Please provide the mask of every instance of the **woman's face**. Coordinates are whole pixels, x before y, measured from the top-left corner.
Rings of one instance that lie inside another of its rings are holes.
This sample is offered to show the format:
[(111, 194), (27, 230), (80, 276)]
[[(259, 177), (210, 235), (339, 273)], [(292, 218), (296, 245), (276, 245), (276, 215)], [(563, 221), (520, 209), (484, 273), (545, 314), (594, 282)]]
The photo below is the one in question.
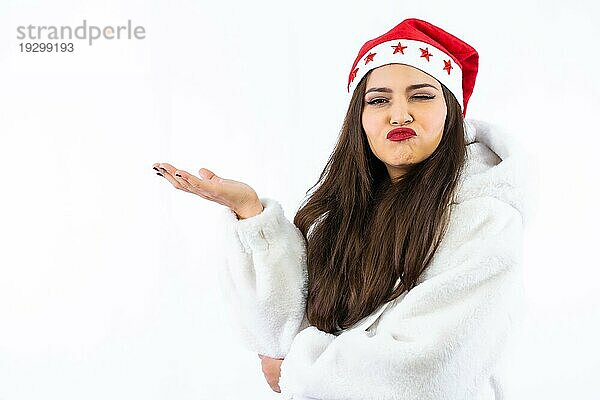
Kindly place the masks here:
[[(411, 165), (421, 162), (434, 152), (442, 138), (447, 109), (441, 85), (436, 79), (414, 67), (402, 64), (390, 64), (373, 69), (367, 79), (362, 117), (362, 124), (372, 151), (386, 166), (391, 179), (394, 180), (407, 172)], [(399, 127), (405, 127), (413, 129), (417, 135), (402, 141), (394, 141), (387, 139), (388, 131)], [(410, 86), (426, 84), (429, 86), (414, 88)]]

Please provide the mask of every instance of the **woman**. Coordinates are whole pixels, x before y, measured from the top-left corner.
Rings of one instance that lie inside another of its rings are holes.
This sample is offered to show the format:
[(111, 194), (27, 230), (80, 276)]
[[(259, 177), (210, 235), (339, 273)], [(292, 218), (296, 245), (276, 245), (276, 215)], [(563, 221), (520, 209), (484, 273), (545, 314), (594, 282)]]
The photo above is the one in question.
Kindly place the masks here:
[(226, 265), (220, 270), (223, 292), (247, 347), (258, 353), (270, 387), (296, 399), (505, 399), (507, 382), (502, 374), (508, 342), (519, 314), (522, 291), (520, 277), (522, 235), (529, 208), (521, 169), (525, 164), (519, 148), (506, 132), (481, 121), (464, 119), (477, 72), (478, 54), (470, 45), (435, 26), (419, 19), (407, 19), (381, 36), (364, 43), (349, 73), (348, 90), (352, 95), (340, 138), (313, 192), (298, 211), (292, 224), (284, 215), (281, 205), (273, 199), (259, 197), (247, 184), (220, 178), (207, 169), (200, 169), (201, 180), (168, 164), (155, 164), (175, 187), (225, 205)]

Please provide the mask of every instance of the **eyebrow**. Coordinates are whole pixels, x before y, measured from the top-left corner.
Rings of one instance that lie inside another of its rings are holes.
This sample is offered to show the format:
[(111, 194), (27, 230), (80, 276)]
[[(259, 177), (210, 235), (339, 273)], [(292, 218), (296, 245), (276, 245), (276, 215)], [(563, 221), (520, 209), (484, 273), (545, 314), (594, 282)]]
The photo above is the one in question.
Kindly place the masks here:
[[(419, 83), (421, 84), (416, 84), (408, 86), (404, 92), (408, 92), (412, 90), (419, 89), (425, 87), (431, 87), (437, 90), (438, 90), (436, 87), (430, 84), (426, 83)], [(367, 94), (371, 92), (379, 92), (392, 93), (393, 91), (392, 89), (385, 87), (380, 87), (378, 88), (377, 87), (369, 89), (364, 93)]]

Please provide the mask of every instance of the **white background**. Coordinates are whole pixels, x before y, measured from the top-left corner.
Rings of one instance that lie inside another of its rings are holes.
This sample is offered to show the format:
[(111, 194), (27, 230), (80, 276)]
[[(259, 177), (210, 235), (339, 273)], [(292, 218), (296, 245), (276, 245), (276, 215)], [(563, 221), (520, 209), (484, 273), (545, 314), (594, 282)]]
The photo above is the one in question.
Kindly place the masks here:
[[(498, 122), (512, 129), (535, 156), (531, 166), (539, 169), (540, 203), (527, 237), (525, 263), (529, 318), (520, 352), (522, 363), (515, 365), (518, 399), (597, 399), (594, 383), (600, 372), (599, 336), (598, 260), (591, 256), (598, 240), (596, 199), (600, 96), (598, 11), (592, 1), (449, 2), (445, 1), (304, 1), (300, 2), (156, 0), (49, 1), (2, 0), (0, 7), (0, 159), (2, 163), (0, 213), (0, 400), (74, 399), (278, 399), (265, 382), (257, 355), (242, 348), (230, 328), (222, 307), (216, 272), (221, 262), (217, 213), (223, 206), (175, 189), (151, 168), (153, 162), (166, 162), (192, 173), (205, 166), (223, 177), (248, 182), (260, 196), (278, 199), (291, 220), (306, 191), (315, 183), (336, 141), (348, 101), (346, 86), (349, 70), (361, 45), (409, 17), (426, 19), (472, 44), (480, 53), (480, 70), (466, 117)], [(144, 40), (75, 41), (75, 53), (20, 54), (15, 30), (19, 25), (81, 25), (84, 18), (90, 26), (142, 25), (147, 32)]]

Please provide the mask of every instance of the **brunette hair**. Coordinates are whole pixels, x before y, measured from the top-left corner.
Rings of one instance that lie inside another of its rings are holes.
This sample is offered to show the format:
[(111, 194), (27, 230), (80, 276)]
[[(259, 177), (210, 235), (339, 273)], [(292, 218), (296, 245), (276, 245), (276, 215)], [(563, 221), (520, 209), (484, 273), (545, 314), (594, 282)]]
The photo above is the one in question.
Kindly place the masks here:
[[(450, 91), (442, 84), (443, 93), (447, 106), (447, 112), (442, 139), (435, 151), (426, 159), (414, 165), (397, 181), (390, 180), (385, 164), (376, 157), (371, 150), (361, 123), (368, 72), (359, 83), (352, 96), (337, 143), (316, 184), (306, 192), (307, 196), (295, 216), (294, 223), (302, 233), (307, 242), (308, 292), (306, 311), (308, 321), (322, 331), (333, 333), (339, 328), (346, 329), (372, 313), (382, 304), (392, 300), (415, 287), (419, 277), (428, 265), (446, 230), (454, 194), (466, 157), (463, 118), (460, 106)], [(401, 281), (397, 289), (393, 290), (398, 277)]]

